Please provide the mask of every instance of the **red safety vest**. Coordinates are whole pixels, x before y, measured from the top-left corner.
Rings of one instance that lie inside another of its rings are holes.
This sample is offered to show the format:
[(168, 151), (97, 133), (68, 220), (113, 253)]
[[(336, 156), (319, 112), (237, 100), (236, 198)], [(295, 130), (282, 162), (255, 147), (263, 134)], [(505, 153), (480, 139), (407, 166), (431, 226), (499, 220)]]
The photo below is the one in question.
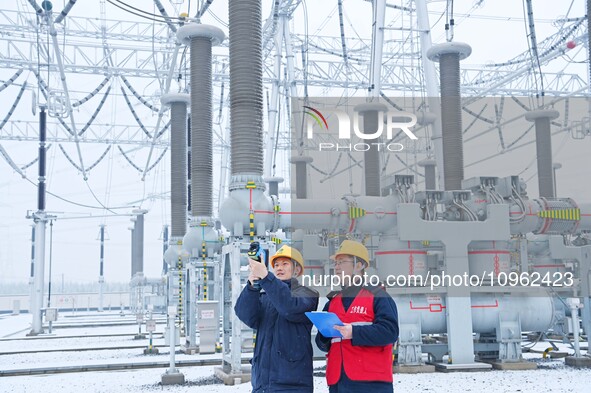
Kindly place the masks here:
[[(328, 385), (335, 385), (341, 377), (341, 371), (344, 367), (346, 375), (353, 381), (368, 381), (393, 382), (392, 359), (392, 344), (384, 346), (353, 346), (350, 340), (333, 339), (327, 357), (327, 367), (326, 376)], [(342, 294), (336, 295), (331, 301), (328, 311), (336, 314), (343, 323), (360, 324), (374, 323), (374, 311), (373, 306), (374, 294), (365, 289), (361, 289), (346, 312), (342, 300)]]

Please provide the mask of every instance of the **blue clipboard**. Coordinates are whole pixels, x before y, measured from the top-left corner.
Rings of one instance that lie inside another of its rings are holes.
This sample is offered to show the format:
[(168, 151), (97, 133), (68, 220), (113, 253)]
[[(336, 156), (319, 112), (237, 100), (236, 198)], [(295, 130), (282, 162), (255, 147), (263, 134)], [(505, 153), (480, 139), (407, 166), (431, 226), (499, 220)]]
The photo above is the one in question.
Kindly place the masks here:
[(343, 326), (343, 322), (339, 319), (337, 315), (331, 312), (305, 312), (305, 314), (310, 320), (317, 328), (322, 335), (326, 337), (337, 338), (342, 338), (341, 333), (337, 330), (333, 328), (334, 325), (338, 325)]

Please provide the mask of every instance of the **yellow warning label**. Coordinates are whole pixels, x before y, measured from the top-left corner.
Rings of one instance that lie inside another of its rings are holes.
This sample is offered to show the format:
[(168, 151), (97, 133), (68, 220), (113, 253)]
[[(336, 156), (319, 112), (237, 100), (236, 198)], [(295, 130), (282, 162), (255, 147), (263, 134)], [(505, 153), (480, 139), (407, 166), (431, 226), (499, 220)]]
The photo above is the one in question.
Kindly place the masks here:
[(366, 210), (361, 208), (355, 207), (350, 207), (349, 210), (349, 216), (352, 220), (353, 219), (365, 216), (366, 214)]
[(576, 221), (580, 220), (580, 209), (576, 208), (569, 209), (551, 210), (546, 210), (538, 212), (538, 216), (543, 218), (547, 218), (565, 220)]

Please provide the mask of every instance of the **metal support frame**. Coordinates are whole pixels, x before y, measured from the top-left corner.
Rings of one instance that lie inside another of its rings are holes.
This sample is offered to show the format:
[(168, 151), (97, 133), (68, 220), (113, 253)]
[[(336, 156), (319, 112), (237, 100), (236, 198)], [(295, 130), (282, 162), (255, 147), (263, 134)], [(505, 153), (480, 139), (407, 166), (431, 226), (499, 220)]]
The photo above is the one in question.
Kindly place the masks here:
[(99, 236), (100, 240), (100, 253), (99, 264), (100, 262), (99, 271), (99, 281), (98, 279), (99, 287), (99, 300), (98, 311), (101, 312), (103, 311), (103, 307), (104, 279), (104, 251), (105, 229), (105, 224), (100, 224), (100, 232)]
[[(178, 310), (176, 302), (171, 301), (167, 309), (168, 321), (167, 330), (168, 328), (169, 352), (170, 356), (169, 367), (166, 372), (162, 376), (162, 384), (184, 383), (184, 376), (176, 367), (176, 358), (175, 360), (176, 346), (177, 328), (175, 325)], [(179, 294), (181, 288), (177, 286), (178, 280), (177, 280), (179, 272), (173, 264), (168, 271), (168, 296), (169, 300), (175, 299)]]
[(45, 211), (46, 203), (45, 205), (46, 156), (46, 107), (42, 105), (39, 117), (39, 149), (38, 172), (37, 205), (38, 210), (32, 216), (35, 224), (34, 235), (35, 242), (34, 248), (35, 252), (34, 261), (34, 285), (32, 301), (30, 311), (32, 314), (32, 329), (29, 334), (36, 335), (43, 333), (42, 318), (43, 299), (44, 289), (45, 247), (46, 223), (49, 218)]
[(284, 17), (279, 17), (277, 22), (276, 31), (274, 38), (274, 49), (275, 53), (274, 60), (274, 76), (275, 78), (272, 84), (268, 118), (267, 145), (265, 153), (265, 174), (270, 177), (275, 175), (273, 166), (273, 152), (275, 148), (275, 131), (277, 127), (278, 118), (279, 96), (279, 91), (281, 83), (281, 70), (284, 30), (283, 24), (284, 22)]
[[(451, 276), (463, 274), (469, 272), (468, 253), (468, 246), (470, 242), (477, 240), (505, 240), (510, 238), (509, 213), (507, 205), (488, 205), (488, 220), (481, 222), (443, 222), (425, 221), (420, 218), (420, 209), (418, 204), (398, 204), (398, 221), (400, 239), (406, 241), (441, 241), (445, 246), (445, 272)], [(474, 346), (473, 341), (470, 288), (466, 287), (452, 287), (447, 287), (447, 324), (449, 356), (451, 364), (469, 367), (474, 366)]]
[(425, 87), (427, 96), (429, 111), (435, 114), (435, 119), (432, 125), (432, 132), (431, 139), (434, 145), (436, 165), (437, 169), (436, 174), (438, 189), (444, 189), (443, 170), (443, 151), (442, 136), (441, 113), (439, 94), (439, 84), (434, 63), (427, 60), (427, 52), (432, 46), (432, 42), (427, 3), (427, 0), (415, 0), (417, 11), (418, 28), (420, 29), (420, 35), (422, 63), (425, 81)]
[[(290, 88), (285, 91), (288, 100), (298, 97), (297, 89), (297, 85), (301, 84), (300, 81), (296, 81), (296, 75), (293, 46), (288, 17), (285, 15), (281, 15), (280, 18), (281, 22), (280, 22), (283, 27), (283, 37), (285, 45), (287, 79), (284, 84)], [(300, 114), (299, 109), (292, 108), (292, 114), (291, 119), (295, 123), (292, 127), (292, 129), (299, 130), (301, 129), (302, 116)]]
[[(65, 41), (64, 58), (64, 68), (66, 72), (100, 74), (104, 73), (104, 65), (108, 63), (101, 38), (97, 39), (96, 32), (101, 31), (105, 41), (110, 41), (109, 52), (116, 61), (109, 69), (112, 73), (127, 76), (138, 76), (152, 79), (156, 77), (166, 78), (168, 70), (163, 67), (156, 70), (153, 66), (154, 59), (170, 59), (175, 43), (167, 25), (119, 20), (104, 20), (104, 28), (95, 16), (84, 17), (68, 15), (66, 26), (56, 25), (57, 32), (76, 39)], [(36, 69), (37, 59), (27, 58), (31, 54), (36, 54), (36, 24), (32, 15), (5, 9), (0, 11), (0, 30), (5, 33), (0, 39), (0, 50), (5, 56), (0, 62), (3, 68), (19, 68)], [(335, 59), (327, 60), (334, 66), (332, 76), (311, 72), (309, 82), (311, 86), (320, 82), (315, 75), (324, 79), (344, 82), (342, 66), (341, 37), (310, 36), (308, 50), (311, 68), (319, 67), (327, 61), (318, 62), (313, 58), (319, 54), (336, 53)], [(511, 79), (495, 85), (495, 89), (514, 89), (513, 80), (517, 79), (524, 92), (528, 90), (529, 76), (523, 79), (514, 73), (523, 66), (524, 62), (516, 61), (514, 65), (494, 67), (472, 71), (462, 84), (467, 88), (482, 90), (487, 88), (485, 81), (497, 82), (503, 75)], [(346, 45), (350, 54), (361, 61), (350, 62), (349, 86), (362, 89), (361, 83), (367, 85), (368, 66), (371, 56), (371, 43), (366, 40), (348, 36)], [(395, 80), (404, 81), (400, 85), (415, 86), (420, 89), (420, 72), (413, 71), (413, 81), (408, 80), (408, 64), (384, 64), (382, 71), (384, 83)], [(409, 42), (405, 40), (389, 40), (384, 47), (384, 56), (388, 58), (419, 56), (408, 48)], [(564, 49), (554, 46), (564, 32), (558, 32), (538, 44), (539, 52), (554, 58), (563, 54)], [(416, 12), (420, 24), (417, 32), (430, 36), (428, 16), (426, 2), (422, 0), (415, 0)], [(264, 60), (272, 49), (272, 38), (275, 33), (271, 17), (265, 23), (263, 28)], [(286, 0), (280, 2), (278, 12), (289, 20), (302, 1)], [(219, 81), (222, 64), (227, 64), (227, 52), (214, 56), (214, 73)], [(587, 43), (587, 34), (575, 35), (575, 42), (580, 45)], [(296, 45), (307, 40), (302, 35), (294, 35), (292, 39)], [(518, 60), (531, 58), (528, 50), (514, 58)], [(563, 27), (567, 29), (575, 26), (578, 21), (571, 21)], [(272, 63), (264, 62), (269, 69), (265, 74), (271, 75)], [(420, 19), (427, 16), (426, 26)], [(548, 61), (547, 57), (541, 57), (541, 62)], [(47, 63), (47, 59), (40, 59), (43, 65)], [(528, 70), (532, 63), (526, 62)], [(586, 87), (587, 81), (580, 79)], [(336, 71), (341, 77), (334, 77)], [(544, 87), (550, 87), (547, 80)], [(462, 95), (470, 95), (465, 90)], [(417, 30), (409, 26), (409, 30)], [(494, 91), (489, 95), (497, 95)]]
[[(221, 162), (220, 185), (218, 197), (218, 202), (217, 206), (221, 206), (226, 197), (226, 192), (228, 189), (228, 174), (231, 170), (230, 165), (230, 149), (229, 145), (230, 135), (230, 124), (228, 121), (224, 130), (223, 140), (224, 148), (222, 149), (221, 156), (222, 160)], [(215, 143), (214, 146), (215, 149)]]
[(381, 90), (382, 72), (382, 59), (384, 43), (384, 28), (385, 22), (386, 0), (376, 0), (372, 2), (373, 14), (372, 37), (370, 64), (370, 74), (368, 90), (371, 97), (379, 97)]
[(42, 316), (44, 289), (45, 236), (46, 231), (47, 216), (44, 211), (40, 211), (34, 214), (33, 218), (35, 222), (35, 230), (36, 236), (35, 240), (34, 291), (33, 302), (30, 307), (32, 315), (32, 331), (28, 334), (35, 335), (43, 333)]
[(34, 281), (35, 273), (35, 230), (36, 226), (34, 222), (31, 226), (31, 262), (30, 266), (29, 289), (29, 312), (31, 312), (34, 300), (35, 286), (34, 288), (35, 280)]
[(521, 346), (521, 332), (522, 332), (519, 314), (514, 315), (499, 315), (498, 324), (496, 328), (496, 339), (499, 346), (498, 359), (502, 362), (516, 362), (523, 361)]
[(208, 294), (213, 293), (213, 298), (210, 294), (207, 300), (212, 300), (217, 301), (221, 292), (220, 288), (222, 279), (219, 275), (219, 257), (207, 258), (205, 266), (201, 258), (192, 258), (190, 262), (186, 264), (185, 275), (187, 279), (185, 283), (185, 307), (186, 313), (185, 317), (186, 331), (186, 338), (185, 351), (196, 350), (197, 346), (198, 318), (197, 313), (198, 309), (197, 302), (205, 300), (203, 292), (204, 278), (203, 270), (208, 269), (207, 279), (208, 283)]
[[(222, 290), (223, 302), (223, 358), (223, 368), (232, 374), (237, 374), (241, 373), (241, 355), (244, 351), (243, 346), (249, 347), (248, 342), (245, 346), (242, 338), (252, 337), (252, 330), (244, 325), (238, 318), (233, 309), (242, 290), (246, 281), (248, 275), (247, 271), (241, 272), (241, 260), (250, 246), (250, 242), (245, 241), (238, 238), (230, 241), (227, 245), (222, 247), (221, 262), (221, 277), (223, 277), (223, 286)], [(275, 252), (276, 243), (262, 239), (258, 239), (262, 247), (267, 251), (268, 255), (273, 255)]]
[[(502, 69), (482, 69), (468, 67), (461, 69), (461, 96), (513, 95), (518, 96), (527, 96), (530, 92), (528, 85), (530, 78), (526, 70), (520, 70), (516, 73)], [(342, 67), (342, 58), (320, 58), (326, 51), (309, 51), (308, 74), (307, 82), (309, 87), (342, 88), (361, 90), (367, 89), (367, 75), (369, 60), (368, 54), (358, 63), (351, 61), (348, 74)], [(112, 56), (126, 60), (108, 69), (114, 74), (118, 74), (131, 78), (154, 79), (167, 77), (169, 70), (149, 68), (153, 54), (151, 50), (134, 47), (124, 48), (110, 48)], [(104, 73), (105, 58), (99, 55), (103, 48), (96, 45), (73, 44), (65, 43), (75, 47), (67, 49), (72, 51), (64, 64), (65, 72), (80, 75), (94, 75)], [(409, 72), (408, 64), (391, 61), (382, 65), (382, 91), (403, 91), (419, 93), (425, 90), (419, 71)], [(585, 88), (578, 96), (585, 97), (591, 95), (588, 91), (587, 82), (579, 73), (561, 72), (544, 72), (545, 95), (564, 95)], [(25, 42), (25, 48), (18, 47), (15, 42), (3, 41), (0, 36), (0, 52), (7, 56), (0, 59), (0, 67), (4, 69), (37, 69), (37, 58), (28, 59), (23, 53), (37, 53), (34, 43)], [(228, 63), (228, 53), (215, 53), (213, 57), (212, 79), (215, 84), (228, 81), (229, 77), (223, 65)], [(273, 75), (273, 64), (269, 60), (263, 64), (266, 68), (263, 80), (265, 84), (272, 85), (274, 78), (267, 75)], [(303, 71), (298, 67), (295, 80), (299, 85), (303, 84)], [(168, 47), (163, 47), (157, 55), (168, 56), (172, 50)], [(50, 72), (58, 72), (56, 65), (50, 63), (49, 68)], [(299, 43), (303, 38), (292, 35), (292, 42)], [(490, 88), (483, 80), (494, 81), (494, 88)], [(563, 53), (556, 53), (544, 61), (548, 62)], [(311, 45), (317, 37), (311, 37)], [(48, 61), (41, 58), (42, 63)], [(498, 79), (505, 83), (497, 83)]]
[(419, 365), (423, 364), (422, 357), (422, 346), (421, 323), (421, 319), (416, 317), (414, 321), (405, 321), (404, 323), (400, 323), (399, 329), (398, 350), (398, 364), (402, 366), (411, 365)]
[(197, 287), (198, 283), (197, 276), (197, 270), (194, 262), (190, 262), (186, 264), (185, 275), (186, 279), (185, 284), (185, 322), (186, 326), (185, 330), (186, 332), (185, 351), (189, 351), (197, 348), (197, 342), (196, 338), (197, 330), (197, 317), (196, 313)]
[[(163, 256), (169, 246), (169, 225), (165, 224), (163, 228)], [(168, 265), (165, 259), (163, 257), (162, 275), (166, 275), (168, 271)]]
[(224, 306), (223, 315), (223, 367), (228, 368), (231, 373), (236, 374), (241, 373), (242, 334), (241, 329), (243, 324), (236, 315), (233, 308), (236, 303), (242, 288), (242, 281), (240, 269), (241, 263), (241, 242), (232, 242), (222, 248), (222, 258), (223, 280), (224, 284), (223, 293), (223, 302)]
[(525, 237), (521, 237), (518, 241), (519, 241), (519, 253), (520, 257), (519, 264), (519, 272), (528, 272), (529, 259), (528, 258), (528, 247), (527, 240)]
[(70, 97), (70, 93), (68, 88), (67, 81), (62, 58), (62, 55), (57, 37), (57, 33), (52, 16), (48, 15), (50, 27), (50, 34), (52, 41), (53, 47), (63, 89), (64, 97), (65, 102), (61, 103), (66, 105), (67, 116), (70, 120), (70, 126), (73, 133), (74, 140), (78, 154), (79, 164), (84, 180), (87, 180), (87, 175), (79, 142), (79, 137), (75, 122), (72, 104)]
[[(549, 236), (549, 247), (553, 259), (569, 259), (578, 261), (578, 276), (580, 280), (580, 295), (583, 300), (583, 307), (581, 311), (583, 328), (587, 336), (587, 348), (590, 348), (591, 340), (591, 287), (590, 283), (591, 265), (591, 245), (576, 247), (568, 246), (564, 245), (564, 241), (562, 236)], [(589, 349), (587, 349), (587, 357), (590, 354)], [(574, 329), (579, 327), (572, 327)]]
[[(160, 129), (160, 125), (164, 115), (167, 109), (165, 105), (161, 105), (158, 115), (156, 125), (154, 129), (153, 135), (147, 160), (146, 159), (146, 164), (142, 173), (142, 181), (145, 180), (146, 173), (148, 172), (151, 160), (152, 155), (157, 142), (159, 138), (158, 131)], [(172, 77), (176, 68), (176, 62), (178, 54), (180, 47), (180, 43), (177, 43), (175, 46), (170, 64), (163, 94), (167, 94), (170, 90), (171, 80), (172, 82)]]

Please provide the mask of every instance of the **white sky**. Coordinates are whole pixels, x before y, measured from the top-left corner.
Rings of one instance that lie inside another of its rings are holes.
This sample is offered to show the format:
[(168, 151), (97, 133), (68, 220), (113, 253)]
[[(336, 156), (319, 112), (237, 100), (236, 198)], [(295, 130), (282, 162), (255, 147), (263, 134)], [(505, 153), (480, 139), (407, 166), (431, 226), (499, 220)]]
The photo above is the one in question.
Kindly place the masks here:
[[(87, 184), (55, 144), (48, 153), (48, 189), (64, 198), (86, 205), (100, 206), (90, 193), (89, 187), (101, 202), (110, 206), (139, 205), (147, 210), (145, 232), (144, 271), (150, 277), (159, 276), (162, 264), (162, 226), (170, 220), (170, 201), (165, 199), (144, 199), (151, 194), (167, 193), (169, 186), (169, 153), (142, 183), (139, 175), (114, 148), (100, 164), (91, 172)], [(53, 278), (60, 279), (64, 275), (66, 281), (94, 281), (98, 280), (99, 251), (98, 232), (100, 223), (106, 223), (108, 238), (105, 250), (105, 276), (107, 281), (126, 281), (130, 275), (130, 217), (60, 220), (55, 223), (53, 237)], [(470, 43), (473, 49), (472, 56), (461, 64), (465, 66), (505, 61), (526, 50), (528, 46), (521, 2), (513, 0), (489, 0), (476, 7), (477, 0), (455, 1), (456, 23), (455, 40)], [(30, 265), (30, 220), (25, 219), (26, 211), (36, 209), (36, 188), (12, 170), (4, 160), (0, 158), (0, 281), (28, 281)], [(584, 201), (590, 201), (588, 182), (580, 181), (587, 178), (590, 160), (591, 137), (579, 142), (560, 136), (554, 139), (555, 160), (564, 164), (558, 183), (560, 194)], [(500, 157), (484, 165), (466, 168), (466, 178), (478, 174), (503, 176), (527, 169), (522, 176), (528, 178), (535, 173), (535, 164), (529, 165), (535, 154), (530, 148), (508, 157)], [(336, 2), (307, 0), (307, 28), (310, 34), (339, 36), (339, 28)], [(345, 31), (348, 36), (370, 38), (371, 20), (371, 3), (359, 0), (345, 0)], [(571, 1), (534, 1), (534, 13), (539, 22), (535, 25), (539, 41), (556, 32), (558, 27), (550, 21), (567, 14)], [(21, 167), (36, 157), (38, 144), (33, 142), (2, 141), (2, 145)], [(498, 142), (493, 133), (488, 137), (466, 145), (466, 164), (497, 151)], [(70, 217), (86, 214), (101, 215), (105, 211), (72, 205), (48, 196), (46, 209)], [(67, 81), (74, 90), (90, 92), (103, 79), (102, 75), (78, 77)], [(78, 0), (70, 15), (99, 15), (99, 2)], [(16, 85), (1, 92), (0, 118), (4, 118), (19, 89)], [(103, 121), (135, 122), (126, 107), (101, 114)], [(26, 92), (13, 119), (36, 121), (30, 111), (30, 93)], [(105, 149), (104, 145), (82, 144), (86, 166), (92, 164)], [(26, 1), (1, 1), (0, 10), (31, 10)], [(227, 1), (215, 0), (210, 8), (216, 16), (227, 21)], [(139, 20), (135, 17), (107, 4), (108, 19)], [(431, 24), (436, 21), (445, 7), (445, 1), (429, 2)], [(306, 24), (302, 7), (296, 12), (292, 29), (303, 34)], [(96, 104), (89, 103), (74, 114), (81, 123), (91, 116)], [(568, 17), (577, 17), (585, 14), (585, 0), (575, 0)], [(443, 17), (433, 29), (434, 43), (444, 42)], [(137, 90), (149, 97), (158, 91), (157, 83), (143, 84)], [(146, 124), (155, 124), (155, 117), (139, 104), (136, 108)], [(129, 153), (134, 161), (143, 166), (147, 155), (146, 148)], [(566, 72), (577, 72), (587, 81), (587, 72), (584, 64), (570, 64)], [(567, 54), (579, 60), (586, 60), (586, 48), (579, 46)], [(565, 57), (550, 64), (544, 70), (561, 70), (568, 64)], [(129, 0), (129, 4), (153, 12), (152, 2)], [(15, 69), (1, 69), (0, 80), (4, 81), (14, 74)], [(268, 17), (273, 1), (264, 0), (263, 18)], [(31, 180), (36, 181), (37, 169), (36, 164), (25, 172)], [(72, 143), (63, 145), (70, 156), (75, 157), (75, 147)], [(399, 13), (389, 9), (386, 17), (387, 25)], [(202, 22), (221, 26), (209, 13)], [(388, 30), (386, 38), (400, 37), (403, 33)], [(537, 195), (535, 177), (529, 183), (529, 190)], [(57, 12), (63, 8), (64, 0), (54, 2)], [(515, 134), (506, 134), (509, 141), (521, 134), (518, 129)], [(175, 14), (169, 1), (164, 1), (171, 15)], [(407, 1), (390, 1), (391, 5), (405, 5)], [(311, 94), (331, 94), (316, 88)], [(487, 17), (463, 18), (466, 13)], [(219, 164), (214, 166), (217, 187)], [(191, 2), (191, 15), (197, 7), (197, 2)], [(187, 10), (186, 0), (177, 10)], [(57, 75), (52, 75), (49, 81), (58, 82)], [(403, 24), (408, 25), (411, 19), (407, 16)], [(27, 80), (35, 82), (32, 73)], [(86, 94), (78, 93), (76, 99)]]

